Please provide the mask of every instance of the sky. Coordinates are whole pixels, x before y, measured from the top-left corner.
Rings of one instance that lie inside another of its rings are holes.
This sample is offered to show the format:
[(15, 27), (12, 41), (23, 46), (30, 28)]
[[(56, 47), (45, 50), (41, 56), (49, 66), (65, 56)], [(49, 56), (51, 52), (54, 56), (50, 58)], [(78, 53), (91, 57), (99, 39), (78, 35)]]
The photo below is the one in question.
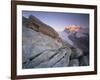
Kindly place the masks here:
[(64, 12), (66, 13), (62, 12), (50, 12), (36, 11), (22, 11), (22, 16), (27, 17), (28, 19), (29, 15), (33, 15), (46, 24), (49, 25), (57, 31), (59, 32), (64, 30), (65, 27), (69, 25), (78, 25), (83, 28), (89, 28), (89, 14), (75, 13), (68, 13)]

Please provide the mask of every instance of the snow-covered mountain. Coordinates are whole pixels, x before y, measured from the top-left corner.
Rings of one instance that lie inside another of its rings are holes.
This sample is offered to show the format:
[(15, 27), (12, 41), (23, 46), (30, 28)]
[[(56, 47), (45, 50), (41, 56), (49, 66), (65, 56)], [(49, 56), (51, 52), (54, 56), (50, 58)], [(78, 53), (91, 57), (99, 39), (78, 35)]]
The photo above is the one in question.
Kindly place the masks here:
[(61, 32), (59, 32), (59, 36), (63, 39), (63, 41), (70, 44), (71, 45), (73, 45), (73, 43), (71, 39), (69, 37), (69, 33), (67, 31), (69, 30), (65, 30)]
[(73, 46), (74, 47), (81, 48), (83, 51), (88, 52), (89, 48), (89, 29), (87, 28), (83, 28), (76, 25), (71, 25), (73, 26), (70, 25), (66, 27), (65, 28), (62, 32), (59, 32), (60, 37), (66, 42)]

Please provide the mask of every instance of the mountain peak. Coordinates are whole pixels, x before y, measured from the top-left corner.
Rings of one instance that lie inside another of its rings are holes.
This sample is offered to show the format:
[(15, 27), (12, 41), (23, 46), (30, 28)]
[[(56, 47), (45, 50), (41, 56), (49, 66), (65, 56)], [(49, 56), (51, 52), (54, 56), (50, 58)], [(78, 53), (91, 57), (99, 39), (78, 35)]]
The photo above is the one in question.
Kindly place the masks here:
[(80, 30), (81, 27), (77, 25), (68, 25), (70, 26), (66, 26), (65, 29), (66, 30), (70, 31), (71, 32), (75, 32), (79, 30)]

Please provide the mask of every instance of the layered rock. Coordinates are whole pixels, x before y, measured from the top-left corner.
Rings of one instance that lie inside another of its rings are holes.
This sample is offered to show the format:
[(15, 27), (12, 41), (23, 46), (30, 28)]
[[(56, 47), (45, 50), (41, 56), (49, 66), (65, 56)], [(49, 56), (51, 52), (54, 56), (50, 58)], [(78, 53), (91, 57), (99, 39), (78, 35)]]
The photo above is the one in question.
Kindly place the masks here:
[[(22, 38), (23, 40), (22, 41), (23, 55), (22, 53), (23, 58), (22, 60), (23, 68), (39, 68), (54, 67), (61, 67), (68, 66), (69, 64), (70, 57), (71, 53), (71, 49), (67, 46), (66, 47), (64, 46), (63, 45), (62, 41), (59, 41), (60, 38), (59, 37), (58, 33), (53, 29), (49, 26), (49, 27), (45, 24), (36, 19), (36, 18), (32, 16), (31, 15), (28, 19), (23, 17), (23, 27), (22, 31), (23, 29)], [(50, 35), (49, 36), (47, 32), (49, 32)], [(32, 24), (34, 23), (37, 25)], [(39, 30), (38, 28), (39, 26)], [(52, 36), (51, 34), (52, 32)]]
[(58, 34), (53, 28), (46, 24), (41, 21), (34, 16), (30, 15), (29, 18), (22, 17), (23, 19), (23, 25), (32, 29), (38, 32), (42, 32), (44, 34), (49, 36), (53, 38), (55, 38), (59, 41), (62, 41)]

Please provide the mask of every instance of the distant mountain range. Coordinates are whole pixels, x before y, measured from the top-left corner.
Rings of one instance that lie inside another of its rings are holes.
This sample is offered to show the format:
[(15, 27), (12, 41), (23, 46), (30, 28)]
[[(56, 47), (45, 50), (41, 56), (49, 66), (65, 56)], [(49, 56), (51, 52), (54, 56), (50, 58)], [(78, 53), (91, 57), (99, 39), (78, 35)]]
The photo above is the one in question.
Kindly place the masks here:
[(67, 42), (71, 45), (75, 47), (81, 48), (83, 51), (88, 52), (89, 48), (89, 29), (87, 28), (82, 28), (76, 25), (71, 25), (73, 26), (70, 25), (66, 27), (65, 28), (62, 32), (59, 32), (60, 37), (66, 42)]

